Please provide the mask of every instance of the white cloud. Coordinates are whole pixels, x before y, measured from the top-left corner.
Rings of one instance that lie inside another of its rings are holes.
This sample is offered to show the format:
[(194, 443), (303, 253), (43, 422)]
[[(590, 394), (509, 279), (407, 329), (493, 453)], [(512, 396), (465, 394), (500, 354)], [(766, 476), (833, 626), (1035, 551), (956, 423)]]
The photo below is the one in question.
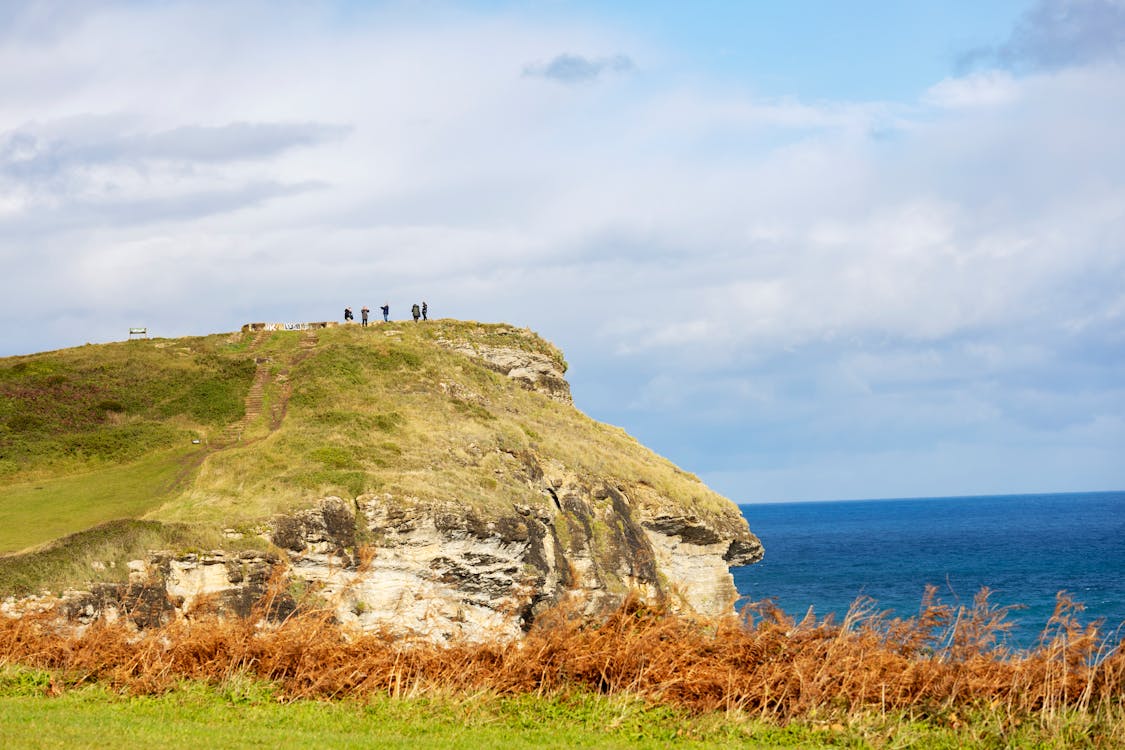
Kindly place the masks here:
[[(313, 7), (278, 15), (266, 6), (168, 5), (104, 5), (61, 25), (12, 24), (0, 38), (0, 255), (8, 271), (0, 285), (0, 315), (11, 332), (0, 355), (116, 337), (130, 325), (147, 324), (166, 335), (232, 328), (250, 319), (324, 319), (345, 305), (389, 301), (397, 311), (425, 295), (437, 315), (509, 320), (541, 329), (569, 350), (576, 393), (599, 393), (590, 406), (609, 415), (654, 414), (691, 424), (695, 416), (773, 428), (826, 413), (823, 431), (846, 445), (849, 418), (890, 428), (898, 407), (932, 437), (1008, 419), (1014, 408), (989, 387), (956, 374), (981, 370), (1001, 383), (1036, 380), (1020, 409), (1101, 413), (1122, 405), (1120, 394), (1101, 388), (1093, 401), (1051, 400), (1062, 345), (1080, 340), (1088, 350), (1074, 354), (1103, 375), (1122, 366), (1105, 352), (1125, 310), (1125, 135), (1125, 72), (1109, 63), (1022, 75), (986, 71), (938, 82), (914, 104), (764, 100), (728, 84), (669, 74), (656, 64), (641, 75), (605, 75), (631, 67), (611, 56), (582, 58), (596, 86), (549, 86), (525, 74), (527, 61), (549, 59), (555, 50), (628, 50), (639, 59), (660, 61), (661, 53), (613, 29), (465, 13), (454, 21), (371, 12), (344, 26)], [(712, 471), (728, 471), (738, 452), (718, 452)], [(973, 418), (946, 424), (940, 415), (959, 409)], [(604, 383), (586, 386), (583, 372), (598, 372)], [(838, 406), (846, 398), (861, 399), (863, 411)]]
[(1020, 82), (1009, 73), (1002, 71), (990, 70), (961, 77), (948, 78), (932, 86), (926, 93), (923, 100), (928, 104), (945, 109), (957, 109), (1000, 106), (1011, 104), (1021, 92)]

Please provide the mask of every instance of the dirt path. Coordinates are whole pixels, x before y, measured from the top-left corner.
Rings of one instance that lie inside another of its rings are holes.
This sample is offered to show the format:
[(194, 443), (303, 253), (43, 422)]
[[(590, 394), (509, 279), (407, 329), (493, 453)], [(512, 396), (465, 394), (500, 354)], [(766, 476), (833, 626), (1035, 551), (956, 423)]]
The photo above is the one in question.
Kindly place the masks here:
[[(241, 438), (247, 427), (262, 414), (265, 389), (271, 380), (270, 373), (272, 359), (259, 356), (256, 360), (257, 369), (244, 401), (244, 415), (238, 420), (226, 426), (221, 433), (204, 448), (180, 459), (180, 468), (168, 488), (169, 492), (185, 484), (208, 456), (235, 446), (251, 445), (265, 436), (245, 441)], [(270, 405), (269, 432), (273, 432), (280, 428), (287, 412), (288, 401), (292, 392), (292, 385), (288, 380), (291, 369), (311, 355), (318, 343), (318, 335), (313, 331), (307, 331), (298, 344), (298, 351), (291, 356), (286, 366), (277, 373), (273, 380), (278, 385), (276, 402)], [(256, 333), (247, 350), (252, 353), (257, 350), (270, 333), (263, 330)]]

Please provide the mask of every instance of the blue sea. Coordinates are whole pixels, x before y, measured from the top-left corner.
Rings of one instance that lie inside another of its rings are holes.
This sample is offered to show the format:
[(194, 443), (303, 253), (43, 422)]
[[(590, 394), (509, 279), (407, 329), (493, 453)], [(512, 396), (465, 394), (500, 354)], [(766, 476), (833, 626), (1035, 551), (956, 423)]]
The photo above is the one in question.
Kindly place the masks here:
[(811, 605), (818, 617), (834, 612), (838, 622), (859, 595), (875, 598), (878, 608), (905, 617), (917, 614), (926, 583), (937, 585), (942, 602), (969, 605), (981, 586), (993, 590), (992, 604), (1023, 606), (1008, 617), (1016, 625), (1007, 642), (1017, 648), (1033, 645), (1054, 609), (1057, 592), (1064, 590), (1085, 606), (1082, 622), (1104, 617), (1106, 631), (1115, 632), (1125, 621), (1125, 492), (757, 504), (739, 506), (766, 549), (764, 561), (733, 570), (735, 584), (745, 600), (773, 599), (782, 609), (800, 619)]

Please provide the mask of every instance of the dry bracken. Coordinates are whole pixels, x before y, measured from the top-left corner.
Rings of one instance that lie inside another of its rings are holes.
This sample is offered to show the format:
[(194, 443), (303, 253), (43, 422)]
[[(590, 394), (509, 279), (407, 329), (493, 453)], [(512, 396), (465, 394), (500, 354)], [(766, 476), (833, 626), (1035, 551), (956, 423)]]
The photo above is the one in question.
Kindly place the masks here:
[(97, 622), (81, 631), (60, 625), (53, 613), (0, 619), (0, 663), (53, 670), (67, 683), (98, 681), (135, 692), (163, 692), (185, 678), (217, 681), (246, 676), (271, 681), (285, 699), (372, 695), (415, 696), (436, 693), (556, 694), (574, 690), (633, 695), (697, 712), (736, 711), (779, 721), (832, 715), (909, 710), (919, 716), (956, 716), (957, 711), (985, 708), (1017, 720), (1063, 712), (1119, 716), (1125, 689), (1125, 656), (1119, 643), (1108, 642), (1097, 623), (1082, 624), (1079, 606), (1063, 593), (1036, 647), (1017, 652), (1003, 647), (1007, 609), (992, 606), (985, 590), (968, 607), (954, 608), (939, 602), (930, 590), (917, 617), (894, 620), (878, 612), (871, 600), (859, 600), (841, 623), (807, 617), (799, 623), (765, 602), (744, 609), (742, 617), (711, 620), (678, 615), (631, 600), (602, 622), (590, 623), (563, 606), (543, 616), (521, 641), (500, 644), (432, 643), (341, 629), (327, 612), (307, 608), (278, 623), (269, 621), (270, 601), (264, 601), (254, 616), (244, 619), (201, 616), (138, 632), (116, 623)]

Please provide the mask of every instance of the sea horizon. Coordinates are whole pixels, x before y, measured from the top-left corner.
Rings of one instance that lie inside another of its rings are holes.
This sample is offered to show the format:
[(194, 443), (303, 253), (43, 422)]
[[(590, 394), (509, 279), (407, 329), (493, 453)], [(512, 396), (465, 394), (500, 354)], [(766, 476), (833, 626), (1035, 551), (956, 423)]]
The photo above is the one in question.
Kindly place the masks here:
[(890, 502), (899, 501), (989, 499), (1032, 497), (1095, 495), (1125, 493), (1125, 488), (1120, 489), (1070, 490), (1020, 493), (1016, 492), (963, 494), (955, 495), (924, 495), (861, 497), (802, 499), (737, 501), (736, 506), (754, 506), (796, 504), (818, 504), (860, 502)]
[(876, 609), (900, 618), (916, 615), (927, 585), (936, 586), (939, 600), (952, 605), (970, 605), (981, 587), (988, 587), (994, 607), (1011, 607), (1008, 618), (1014, 626), (1006, 644), (1020, 648), (1030, 646), (1051, 617), (1059, 591), (1065, 591), (1083, 608), (1078, 617), (1085, 624), (1101, 618), (1103, 636), (1118, 633), (1125, 620), (1125, 491), (1082, 492), (739, 504), (752, 530), (762, 541), (766, 552), (762, 562), (732, 570), (742, 603), (768, 599), (799, 620), (811, 607), (819, 618), (832, 613), (838, 622), (858, 597), (871, 597)]

